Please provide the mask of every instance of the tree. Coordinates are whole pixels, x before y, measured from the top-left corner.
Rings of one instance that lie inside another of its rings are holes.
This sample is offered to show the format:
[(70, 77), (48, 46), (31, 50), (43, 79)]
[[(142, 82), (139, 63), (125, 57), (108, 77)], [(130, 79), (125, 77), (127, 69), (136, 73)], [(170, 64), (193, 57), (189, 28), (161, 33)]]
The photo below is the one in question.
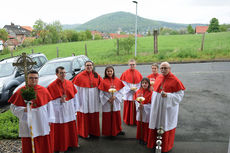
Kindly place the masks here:
[(195, 32), (190, 23), (187, 28), (188, 33), (190, 34), (194, 34)]
[(34, 25), (33, 26), (33, 33), (32, 31), (33, 35), (34, 36), (39, 36), (41, 31), (43, 31), (45, 29), (46, 25), (45, 21), (44, 23), (41, 19), (37, 20), (36, 20)]
[(92, 35), (90, 31), (88, 30), (85, 31), (85, 32), (87, 40), (92, 40)]
[(222, 24), (224, 25), (220, 25), (220, 31), (223, 32), (228, 31), (229, 28), (230, 30), (230, 24)]
[(0, 29), (0, 39), (4, 40), (5, 42), (8, 38), (8, 34), (6, 30), (4, 29)]
[(86, 33), (83, 31), (82, 31), (78, 33), (78, 40), (81, 41), (86, 41), (87, 39)]
[(151, 33), (149, 29), (147, 35), (147, 36), (151, 36)]
[(214, 18), (212, 18), (210, 22), (210, 24), (208, 30), (207, 30), (209, 33), (214, 32), (220, 32), (220, 28), (218, 19)]
[(102, 38), (102, 36), (98, 34), (95, 34), (94, 39), (95, 40), (101, 40)]
[(124, 38), (119, 40), (119, 45), (120, 49), (124, 50), (127, 54), (129, 54), (131, 49), (135, 43), (135, 41), (134, 36), (131, 36), (131, 34), (128, 38)]

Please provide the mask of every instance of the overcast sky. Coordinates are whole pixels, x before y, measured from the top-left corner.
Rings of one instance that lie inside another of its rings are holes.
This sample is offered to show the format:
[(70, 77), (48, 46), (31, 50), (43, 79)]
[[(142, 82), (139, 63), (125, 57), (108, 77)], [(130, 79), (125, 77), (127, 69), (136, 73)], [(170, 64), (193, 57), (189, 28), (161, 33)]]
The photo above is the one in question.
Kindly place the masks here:
[[(1, 0), (0, 5), (0, 28), (3, 28), (4, 25), (8, 25), (12, 22), (17, 25), (29, 26), (33, 26), (36, 20), (40, 19), (47, 23), (51, 23), (57, 20), (61, 22), (61, 24), (81, 24), (102, 15), (119, 11), (123, 11), (128, 12), (135, 14), (136, 12), (136, 5), (130, 0)], [(202, 23), (207, 24), (210, 22), (211, 18), (216, 17), (219, 21), (220, 24), (226, 23), (230, 24), (230, 0), (138, 0), (138, 16), (150, 19), (178, 23), (184, 23), (188, 24), (193, 23)]]

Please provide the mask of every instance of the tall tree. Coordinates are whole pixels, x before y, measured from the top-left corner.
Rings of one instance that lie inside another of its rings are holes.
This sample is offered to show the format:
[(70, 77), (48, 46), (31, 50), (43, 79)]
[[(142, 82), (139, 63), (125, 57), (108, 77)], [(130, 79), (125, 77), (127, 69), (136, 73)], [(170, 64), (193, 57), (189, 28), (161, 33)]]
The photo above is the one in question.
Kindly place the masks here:
[(35, 36), (39, 36), (42, 30), (43, 31), (45, 29), (46, 25), (45, 21), (44, 23), (41, 19), (37, 20), (36, 20), (34, 25), (33, 26), (33, 35)]
[(187, 28), (188, 33), (190, 34), (194, 34), (195, 31), (194, 30), (191, 25), (190, 23)]
[(85, 31), (85, 32), (87, 40), (92, 40), (92, 35), (90, 31), (88, 30)]
[(4, 29), (0, 29), (0, 39), (4, 40), (5, 42), (8, 38), (8, 34), (6, 30)]
[(212, 18), (210, 22), (210, 23), (209, 27), (207, 31), (211, 33), (212, 32), (219, 32), (220, 30), (219, 22), (217, 18)]

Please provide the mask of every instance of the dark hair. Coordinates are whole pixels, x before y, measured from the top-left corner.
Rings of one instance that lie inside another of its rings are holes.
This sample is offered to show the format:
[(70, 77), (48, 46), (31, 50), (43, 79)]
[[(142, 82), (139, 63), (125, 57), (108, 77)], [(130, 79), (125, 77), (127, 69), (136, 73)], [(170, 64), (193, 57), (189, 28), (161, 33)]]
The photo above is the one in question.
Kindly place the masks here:
[(141, 81), (141, 86), (142, 88), (142, 83), (143, 81), (147, 81), (149, 85), (148, 84), (148, 89), (150, 92), (150, 80), (147, 78), (143, 78)]
[[(92, 73), (94, 74), (94, 78), (98, 78), (98, 75), (94, 70), (93, 68)], [(86, 63), (90, 62), (91, 63), (92, 63), (94, 69), (94, 63), (92, 61), (88, 60), (85, 62), (85, 67), (86, 65)]]
[(107, 78), (109, 78), (106, 72), (108, 69), (112, 69), (113, 71), (112, 79), (113, 78), (114, 80), (115, 76), (115, 72), (114, 69), (112, 65), (110, 65), (106, 67), (104, 73), (104, 79)]
[(39, 73), (35, 70), (30, 70), (27, 74), (27, 75), (32, 74), (37, 74)]
[(63, 70), (66, 69), (62, 66), (60, 66), (56, 68), (56, 73), (57, 75), (59, 71), (60, 70), (58, 69)]

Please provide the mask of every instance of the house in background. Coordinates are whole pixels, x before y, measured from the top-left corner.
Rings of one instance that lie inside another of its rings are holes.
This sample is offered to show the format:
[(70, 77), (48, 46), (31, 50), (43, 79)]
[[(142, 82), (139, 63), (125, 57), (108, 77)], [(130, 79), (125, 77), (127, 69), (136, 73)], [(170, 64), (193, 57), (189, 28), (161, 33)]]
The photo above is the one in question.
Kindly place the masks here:
[(201, 34), (206, 33), (209, 27), (210, 26), (196, 26), (195, 31), (196, 34)]
[(30, 37), (32, 33), (32, 28), (28, 26), (24, 26), (16, 25), (13, 23), (10, 24), (12, 25), (5, 25), (3, 28), (7, 31), (9, 36), (8, 35), (9, 39), (6, 41), (6, 45), (10, 48), (13, 49), (11, 48), (15, 49), (17, 46), (22, 44), (26, 37)]

